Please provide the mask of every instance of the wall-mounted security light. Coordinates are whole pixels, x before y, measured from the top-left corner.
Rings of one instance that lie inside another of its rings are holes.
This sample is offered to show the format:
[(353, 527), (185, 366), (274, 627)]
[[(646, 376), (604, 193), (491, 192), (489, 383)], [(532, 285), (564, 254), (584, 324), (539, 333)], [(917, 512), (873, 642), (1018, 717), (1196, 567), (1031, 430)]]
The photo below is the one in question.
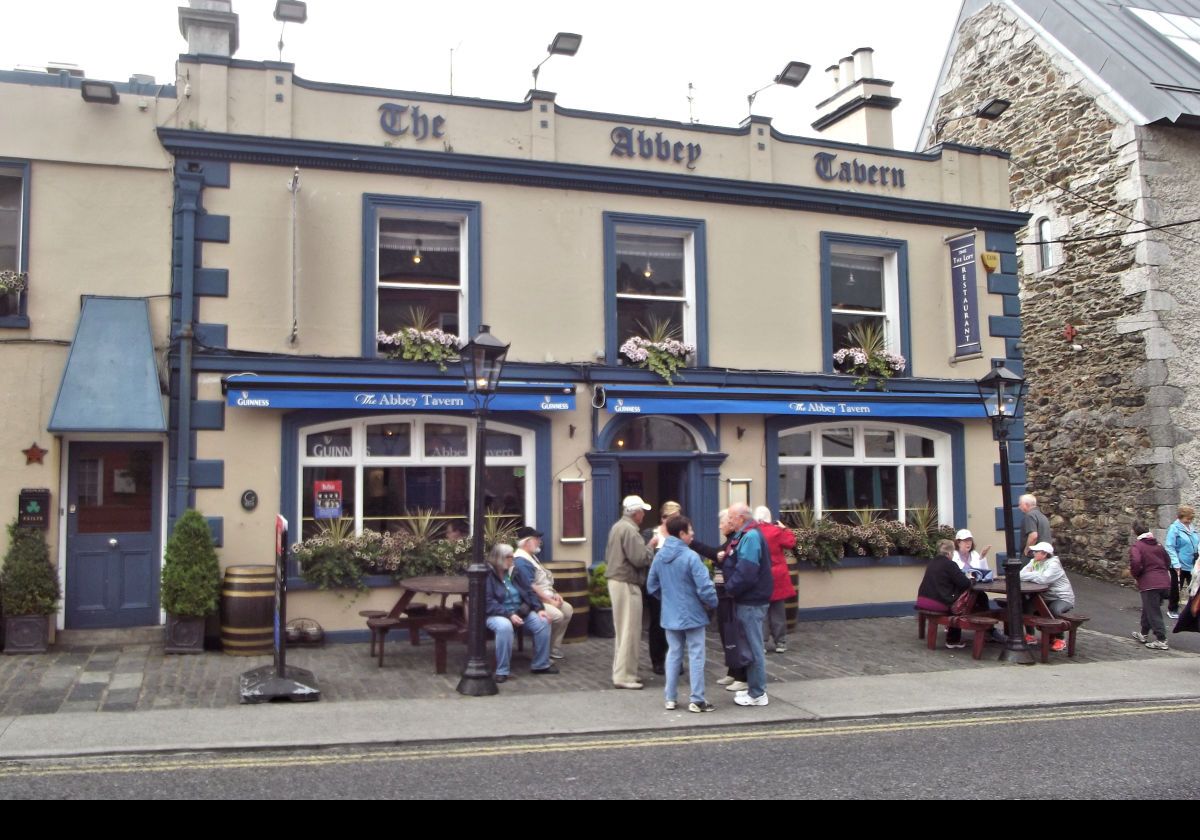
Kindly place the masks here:
[(752, 111), (753, 104), (758, 94), (770, 87), (777, 85), (789, 86), (794, 88), (799, 86), (807, 75), (811, 65), (797, 61), (790, 61), (780, 73), (769, 83), (747, 95), (748, 105), (748, 110)]
[(559, 32), (554, 37), (551, 43), (547, 48), (547, 56), (532, 70), (533, 82), (533, 89), (537, 90), (537, 81), (541, 66), (554, 55), (575, 56), (581, 44), (582, 36), (578, 34), (565, 32)]
[(274, 18), (282, 22), (304, 23), (307, 19), (307, 12), (306, 3), (299, 0), (277, 0), (274, 12)]
[(973, 117), (988, 121), (997, 119), (1008, 110), (1012, 103), (1002, 98), (991, 98), (971, 111), (955, 117), (944, 117), (938, 120), (935, 126), (934, 140), (939, 140), (942, 132), (949, 123)]
[(115, 86), (112, 82), (89, 80), (84, 79), (81, 83), (80, 90), (84, 102), (114, 105), (118, 103), (120, 98)]

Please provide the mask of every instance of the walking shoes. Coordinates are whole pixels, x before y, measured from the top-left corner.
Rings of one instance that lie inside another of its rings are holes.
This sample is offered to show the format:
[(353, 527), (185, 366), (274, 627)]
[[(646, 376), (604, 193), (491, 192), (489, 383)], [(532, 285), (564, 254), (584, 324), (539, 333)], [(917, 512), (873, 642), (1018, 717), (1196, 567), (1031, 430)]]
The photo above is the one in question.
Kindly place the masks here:
[(725, 686), (725, 690), (732, 692), (742, 692), (748, 690), (748, 682), (734, 680)]
[(767, 706), (769, 702), (767, 694), (765, 693), (757, 697), (751, 697), (748, 691), (742, 691), (735, 694), (734, 701), (737, 705), (744, 706)]

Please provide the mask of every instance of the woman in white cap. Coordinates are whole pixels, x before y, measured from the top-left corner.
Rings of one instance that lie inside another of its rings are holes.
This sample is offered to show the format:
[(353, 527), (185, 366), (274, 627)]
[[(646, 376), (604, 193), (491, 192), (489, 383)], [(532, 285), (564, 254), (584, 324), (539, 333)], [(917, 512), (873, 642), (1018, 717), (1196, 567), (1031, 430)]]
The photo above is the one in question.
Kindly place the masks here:
[(986, 557), (992, 548), (989, 544), (980, 552), (975, 550), (973, 534), (966, 528), (957, 531), (954, 539), (955, 551), (952, 559), (967, 576), (979, 579), (990, 578), (992, 573)]
[[(1045, 604), (1053, 616), (1058, 617), (1072, 610), (1075, 605), (1075, 594), (1059, 559), (1055, 556), (1052, 545), (1046, 542), (1039, 542), (1030, 547), (1034, 557), (1020, 572), (1021, 581), (1047, 586), (1048, 590), (1044, 598)], [(1052, 650), (1061, 651), (1066, 648), (1062, 637), (1057, 635), (1052, 645)], [(1027, 636), (1026, 641), (1030, 642), (1031, 638)]]

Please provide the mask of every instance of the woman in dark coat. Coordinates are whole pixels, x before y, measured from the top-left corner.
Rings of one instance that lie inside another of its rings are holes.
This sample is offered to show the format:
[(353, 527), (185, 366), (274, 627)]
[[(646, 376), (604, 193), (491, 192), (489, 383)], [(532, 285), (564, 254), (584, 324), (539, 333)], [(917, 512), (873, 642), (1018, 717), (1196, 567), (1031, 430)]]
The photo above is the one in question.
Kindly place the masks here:
[[(954, 544), (951, 540), (943, 540), (938, 543), (937, 554), (929, 562), (919, 588), (916, 608), (945, 613), (949, 613), (951, 607), (960, 595), (971, 587), (971, 582), (953, 560)], [(966, 646), (961, 640), (961, 629), (948, 626), (946, 636), (946, 647), (952, 649), (960, 649)]]
[[(1170, 559), (1164, 547), (1158, 543), (1153, 533), (1140, 522), (1135, 521), (1132, 526), (1135, 539), (1130, 549), (1130, 573), (1137, 582), (1142, 604), (1140, 632), (1134, 632), (1132, 636), (1151, 650), (1167, 650), (1165, 627), (1161, 609), (1162, 601), (1168, 597), (1171, 588)], [(1152, 629), (1154, 637), (1153, 641), (1149, 636)]]

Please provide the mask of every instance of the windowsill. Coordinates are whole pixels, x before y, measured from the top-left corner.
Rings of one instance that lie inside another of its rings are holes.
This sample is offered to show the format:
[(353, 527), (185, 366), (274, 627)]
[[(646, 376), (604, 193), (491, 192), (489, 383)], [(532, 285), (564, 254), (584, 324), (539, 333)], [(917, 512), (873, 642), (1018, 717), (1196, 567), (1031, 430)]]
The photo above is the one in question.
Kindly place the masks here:
[(0, 316), (0, 329), (28, 329), (30, 326), (30, 321), (28, 315), (9, 315), (7, 316)]

